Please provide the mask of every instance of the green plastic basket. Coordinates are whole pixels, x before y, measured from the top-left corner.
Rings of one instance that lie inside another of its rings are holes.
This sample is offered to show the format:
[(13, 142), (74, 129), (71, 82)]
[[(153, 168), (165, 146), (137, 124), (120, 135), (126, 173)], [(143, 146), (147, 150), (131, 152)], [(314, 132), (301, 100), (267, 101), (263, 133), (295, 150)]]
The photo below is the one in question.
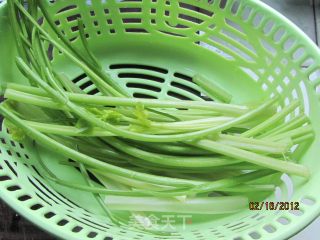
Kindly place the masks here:
[[(261, 2), (256, 0), (120, 0), (66, 0), (48, 1), (48, 8), (58, 26), (75, 46), (80, 44), (76, 18), (82, 17), (89, 43), (96, 56), (101, 60), (112, 76), (117, 79), (136, 97), (201, 100), (201, 93), (190, 77), (197, 73), (201, 73), (229, 90), (234, 95), (233, 102), (243, 103), (280, 93), (284, 105), (297, 98), (301, 99), (304, 105), (304, 110), (310, 117), (316, 132), (316, 138), (309, 150), (301, 149), (297, 152), (297, 158), (312, 170), (312, 178), (307, 182), (300, 178), (292, 178), (294, 189), (292, 196), (288, 199), (285, 184), (277, 190), (282, 190), (282, 200), (300, 202), (300, 211), (252, 211), (248, 209), (235, 214), (192, 218), (185, 229), (180, 229), (176, 235), (170, 237), (139, 233), (129, 228), (115, 226), (104, 214), (91, 194), (49, 183), (41, 177), (42, 169), (37, 162), (39, 157), (62, 179), (83, 182), (81, 174), (74, 168), (58, 164), (62, 157), (56, 152), (40, 148), (35, 148), (31, 140), (20, 143), (13, 141), (4, 126), (1, 131), (0, 178), (0, 197), (19, 213), (47, 231), (61, 238), (68, 239), (140, 240), (163, 239), (185, 239), (189, 240), (230, 239), (238, 240), (253, 239), (285, 239), (302, 229), (318, 216), (320, 209), (320, 166), (319, 162), (320, 126), (320, 53), (316, 45), (288, 20)], [(16, 53), (8, 19), (6, 3), (0, 4), (0, 52), (1, 56), (0, 80), (2, 86), (9, 82), (26, 82), (15, 67), (14, 60)], [(56, 67), (67, 74), (83, 89), (92, 95), (98, 93), (92, 83), (80, 69), (70, 63), (63, 55), (48, 45), (48, 50)], [(275, 193), (268, 197), (269, 202), (278, 200)]]

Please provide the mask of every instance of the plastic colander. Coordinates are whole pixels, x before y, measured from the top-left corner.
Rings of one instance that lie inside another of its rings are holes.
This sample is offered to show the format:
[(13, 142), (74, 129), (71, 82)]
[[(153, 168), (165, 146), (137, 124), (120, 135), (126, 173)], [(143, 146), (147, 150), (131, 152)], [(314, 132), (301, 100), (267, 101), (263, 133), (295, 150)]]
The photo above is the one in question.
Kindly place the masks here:
[[(58, 177), (75, 182), (84, 183), (80, 173), (74, 168), (59, 164), (62, 157), (59, 153), (37, 147), (29, 140), (19, 143), (12, 140), (5, 127), (1, 130), (0, 179), (0, 197), (22, 215), (47, 231), (61, 238), (68, 239), (140, 240), (165, 239), (207, 240), (212, 239), (285, 239), (302, 229), (318, 216), (320, 209), (320, 166), (319, 162), (320, 126), (320, 52), (314, 43), (309, 39), (293, 24), (274, 10), (257, 0), (166, 0), (89, 0), (65, 0), (48, 1), (48, 9), (60, 30), (69, 38), (71, 43), (81, 48), (76, 18), (82, 18), (89, 43), (93, 51), (113, 77), (126, 87), (135, 97), (201, 100), (202, 94), (191, 78), (195, 73), (201, 73), (229, 91), (234, 96), (233, 103), (244, 103), (267, 98), (276, 93), (280, 94), (283, 107), (298, 97), (304, 105), (294, 113), (305, 111), (310, 117), (317, 137), (308, 149), (301, 147), (296, 151), (296, 158), (311, 169), (313, 175), (309, 181), (298, 178), (290, 178), (293, 183), (293, 189), (286, 183), (277, 190), (282, 190), (281, 200), (300, 202), (300, 211), (250, 211), (249, 208), (235, 214), (200, 217), (194, 217), (185, 228), (180, 230), (173, 236), (158, 236), (147, 233), (140, 233), (130, 228), (115, 226), (105, 215), (93, 196), (89, 193), (56, 185), (41, 178), (42, 169), (38, 162), (39, 156)], [(14, 59), (17, 54), (7, 15), (6, 3), (2, 3), (0, 21), (0, 80), (2, 86), (9, 82), (27, 82), (15, 67)], [(63, 54), (48, 45), (48, 51), (56, 68), (64, 73), (89, 94), (98, 94), (97, 90), (92, 83), (80, 69), (70, 63)], [(279, 200), (275, 193), (267, 198), (270, 202)], [(44, 27), (49, 28), (44, 21)]]

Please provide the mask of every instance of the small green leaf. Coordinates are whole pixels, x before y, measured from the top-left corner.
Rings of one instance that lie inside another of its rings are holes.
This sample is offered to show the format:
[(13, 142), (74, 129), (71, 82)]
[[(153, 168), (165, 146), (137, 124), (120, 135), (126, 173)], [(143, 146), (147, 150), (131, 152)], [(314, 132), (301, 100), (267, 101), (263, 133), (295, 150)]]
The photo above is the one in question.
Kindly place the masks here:
[(142, 126), (149, 127), (151, 126), (151, 122), (148, 118), (148, 114), (144, 107), (145, 106), (141, 103), (138, 103), (136, 106), (136, 108), (134, 112), (135, 115)]
[(7, 120), (5, 120), (5, 124), (6, 126), (9, 130), (11, 137), (12, 135), (13, 140), (20, 142), (25, 139), (26, 135), (24, 131), (20, 128), (15, 125), (9, 121)]
[(91, 108), (90, 107), (89, 111), (94, 114), (101, 120), (107, 122), (115, 124), (118, 124), (122, 119), (122, 114), (114, 110), (105, 109)]

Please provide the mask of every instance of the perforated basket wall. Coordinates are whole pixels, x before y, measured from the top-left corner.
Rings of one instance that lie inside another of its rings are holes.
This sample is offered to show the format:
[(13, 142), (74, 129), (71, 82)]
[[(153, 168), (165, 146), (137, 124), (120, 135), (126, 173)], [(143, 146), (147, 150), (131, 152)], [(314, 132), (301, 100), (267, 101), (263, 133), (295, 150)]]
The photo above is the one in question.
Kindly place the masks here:
[[(92, 49), (114, 78), (118, 79), (136, 97), (204, 100), (205, 98), (190, 78), (198, 71), (229, 90), (234, 96), (233, 102), (242, 103), (270, 96), (275, 93), (281, 93), (283, 105), (288, 105), (293, 99), (300, 98), (304, 104), (304, 110), (310, 117), (316, 132), (316, 139), (308, 151), (299, 150), (295, 157), (312, 170), (312, 176), (308, 183), (299, 178), (291, 178), (294, 187), (292, 197), (288, 200), (286, 191), (282, 190), (282, 200), (300, 201), (300, 210), (275, 212), (269, 211), (254, 211), (244, 210), (238, 214), (193, 219), (184, 230), (171, 237), (154, 236), (135, 232), (130, 229), (116, 226), (104, 216), (98, 205), (90, 194), (48, 183), (41, 177), (42, 170), (37, 161), (39, 157), (60, 177), (67, 180), (84, 182), (76, 169), (58, 164), (62, 157), (57, 153), (37, 147), (30, 141), (19, 143), (12, 140), (4, 126), (1, 132), (0, 179), (0, 196), (16, 210), (44, 229), (64, 239), (102, 239), (106, 240), (143, 239), (196, 239), (200, 240), (217, 239), (284, 239), (303, 228), (318, 215), (320, 208), (320, 189), (318, 184), (320, 180), (319, 148), (320, 118), (319, 96), (320, 90), (320, 54), (316, 46), (297, 28), (286, 19), (257, 0), (166, 0), (129, 0), (125, 1), (109, 0), (80, 0), (61, 1), (48, 1), (50, 12), (53, 16), (58, 27), (70, 40), (76, 46), (80, 46), (76, 18), (81, 17), (84, 22), (88, 40)], [(0, 51), (1, 57), (0, 74), (1, 85), (7, 82), (25, 82), (14, 66), (15, 49), (8, 22), (6, 6), (4, 2), (1, 6), (0, 31)], [(85, 74), (79, 69), (68, 62), (63, 54), (48, 46), (48, 52), (57, 68), (65, 73), (90, 94), (99, 94)], [(267, 200), (277, 200), (272, 194)], [(287, 192), (292, 193), (292, 185)], [(300, 108), (294, 113), (299, 115)]]

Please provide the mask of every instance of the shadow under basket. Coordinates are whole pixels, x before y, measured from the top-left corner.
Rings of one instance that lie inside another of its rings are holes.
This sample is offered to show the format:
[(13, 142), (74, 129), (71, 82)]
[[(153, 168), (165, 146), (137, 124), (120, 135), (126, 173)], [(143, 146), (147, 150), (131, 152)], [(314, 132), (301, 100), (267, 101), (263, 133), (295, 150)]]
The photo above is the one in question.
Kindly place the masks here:
[[(59, 177), (80, 183), (84, 182), (79, 172), (73, 167), (59, 164), (63, 157), (57, 153), (34, 146), (30, 139), (21, 143), (13, 141), (4, 125), (0, 133), (0, 196), (19, 213), (52, 234), (65, 239), (134, 240), (171, 239), (203, 240), (212, 239), (232, 239), (236, 240), (259, 239), (286, 239), (309, 224), (320, 213), (320, 166), (319, 162), (320, 110), (320, 53), (316, 46), (295, 26), (281, 15), (259, 1), (253, 0), (176, 0), (123, 0), (79, 1), (48, 1), (48, 9), (59, 30), (63, 31), (73, 45), (81, 49), (81, 41), (79, 37), (77, 18), (81, 18), (84, 22), (87, 39), (92, 50), (114, 79), (118, 80), (135, 97), (166, 99), (206, 100), (205, 96), (192, 80), (192, 76), (199, 72), (229, 91), (233, 96), (233, 103), (245, 103), (271, 97), (275, 94), (280, 94), (283, 107), (295, 99), (300, 99), (303, 105), (295, 112), (304, 111), (310, 118), (316, 134), (315, 140), (309, 148), (298, 151), (295, 157), (303, 164), (311, 169), (312, 175), (308, 182), (298, 177), (283, 176), (284, 182), (279, 179), (278, 196), (274, 193), (267, 197), (268, 201), (294, 201), (299, 202), (300, 211), (250, 211), (249, 208), (235, 214), (225, 215), (191, 216), (192, 221), (187, 221), (185, 229), (181, 227), (181, 218), (173, 223), (178, 231), (174, 236), (158, 236), (117, 226), (105, 216), (92, 194), (50, 183), (42, 178), (43, 169), (38, 162), (39, 157)], [(16, 52), (7, 17), (7, 7), (5, 2), (0, 5), (0, 26), (1, 32), (0, 45), (1, 61), (0, 76), (1, 86), (8, 82), (25, 83), (26, 81), (17, 70), (14, 63)], [(89, 94), (100, 94), (92, 82), (79, 68), (71, 64), (64, 55), (49, 45), (48, 52), (55, 67), (67, 75), (82, 89)], [(46, 22), (42, 21), (43, 27), (48, 29)]]

